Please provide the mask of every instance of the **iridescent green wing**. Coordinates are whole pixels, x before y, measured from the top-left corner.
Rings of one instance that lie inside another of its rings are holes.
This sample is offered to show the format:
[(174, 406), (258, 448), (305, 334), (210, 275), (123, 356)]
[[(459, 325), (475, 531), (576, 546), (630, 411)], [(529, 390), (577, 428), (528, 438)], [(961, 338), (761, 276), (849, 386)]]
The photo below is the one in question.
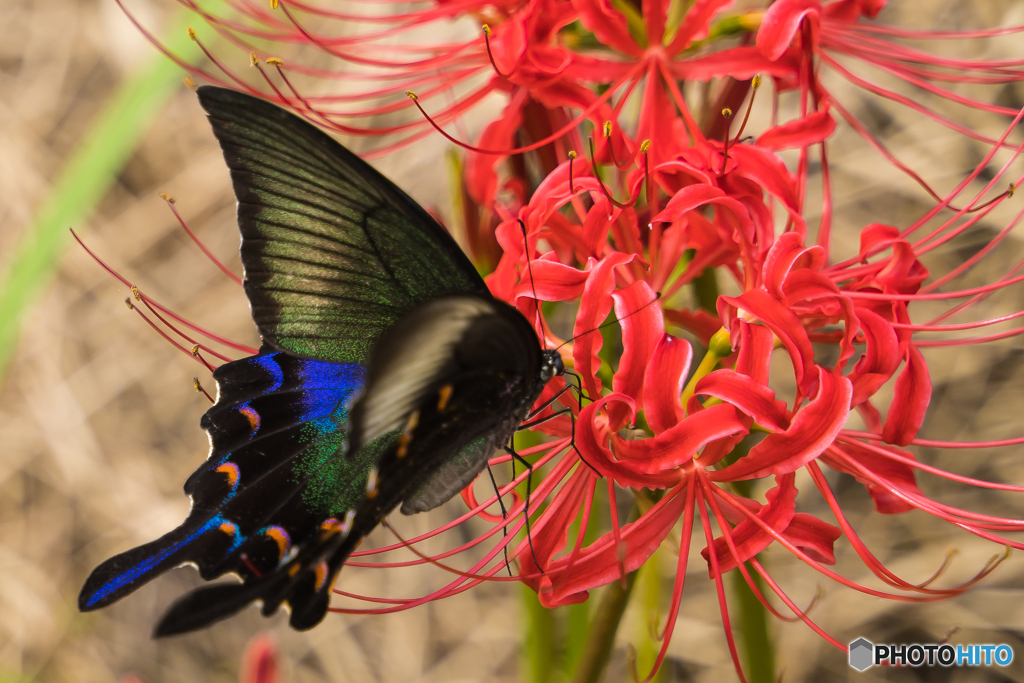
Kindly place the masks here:
[(242, 237), (241, 256), (245, 272), (245, 287), (255, 321), (265, 341), (275, 347), (304, 357), (335, 362), (366, 363), (374, 343), (404, 315), (420, 304), (448, 295), (465, 294), (489, 295), (485, 284), (452, 238), (424, 209), (386, 178), (320, 130), (300, 118), (262, 100), (227, 89), (205, 86), (197, 91), (226, 157), (238, 203), (238, 221)]

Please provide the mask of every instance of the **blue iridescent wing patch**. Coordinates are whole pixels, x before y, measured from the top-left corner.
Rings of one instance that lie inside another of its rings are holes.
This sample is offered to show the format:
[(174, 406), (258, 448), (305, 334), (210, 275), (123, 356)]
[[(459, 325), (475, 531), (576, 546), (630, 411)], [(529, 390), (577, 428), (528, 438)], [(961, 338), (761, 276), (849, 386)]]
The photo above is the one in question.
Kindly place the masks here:
[(346, 457), (349, 410), (363, 383), (364, 367), (358, 364), (339, 364), (298, 358), (281, 352), (270, 352), (229, 363), (214, 372), (219, 386), (218, 402), (204, 415), (201, 424), (210, 436), (212, 447), (208, 460), (186, 481), (185, 490), (192, 498), (192, 509), (184, 524), (157, 540), (111, 558), (95, 569), (78, 598), (81, 610), (92, 610), (110, 604), (167, 570), (186, 562), (194, 563), (205, 580), (233, 571), (245, 580), (267, 576), (288, 565), (302, 546), (315, 536), (326, 519), (340, 519), (363, 498), (373, 453), (369, 448), (356, 457)]

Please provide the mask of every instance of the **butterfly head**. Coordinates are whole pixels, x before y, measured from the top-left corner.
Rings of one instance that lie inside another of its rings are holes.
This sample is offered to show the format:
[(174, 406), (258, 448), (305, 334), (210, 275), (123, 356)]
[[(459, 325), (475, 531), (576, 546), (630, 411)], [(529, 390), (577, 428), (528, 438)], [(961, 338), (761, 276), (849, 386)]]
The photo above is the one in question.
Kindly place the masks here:
[(546, 350), (542, 352), (542, 363), (540, 373), (541, 381), (546, 384), (553, 377), (563, 375), (565, 368), (561, 356), (557, 350)]

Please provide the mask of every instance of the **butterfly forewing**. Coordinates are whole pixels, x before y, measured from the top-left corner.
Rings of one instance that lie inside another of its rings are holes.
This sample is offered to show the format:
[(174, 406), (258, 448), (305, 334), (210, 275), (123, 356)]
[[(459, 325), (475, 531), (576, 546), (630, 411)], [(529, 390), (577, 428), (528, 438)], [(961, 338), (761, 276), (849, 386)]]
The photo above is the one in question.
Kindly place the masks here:
[(469, 293), (487, 295), (486, 286), (457, 245), (426, 211), (384, 177), (320, 130), (275, 106), (244, 94), (205, 86), (197, 91), (223, 150), (238, 201), (238, 221), (242, 236), (241, 254), (253, 317), (265, 340), (280, 349), (323, 360), (366, 363), (375, 341), (412, 308), (441, 296)]

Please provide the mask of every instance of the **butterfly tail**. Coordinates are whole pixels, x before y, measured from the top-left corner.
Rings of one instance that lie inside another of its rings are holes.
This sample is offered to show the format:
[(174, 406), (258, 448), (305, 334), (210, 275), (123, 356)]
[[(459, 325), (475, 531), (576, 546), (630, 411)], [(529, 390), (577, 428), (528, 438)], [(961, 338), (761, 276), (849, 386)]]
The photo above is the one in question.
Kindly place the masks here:
[(199, 588), (178, 599), (164, 615), (154, 630), (153, 637), (163, 637), (181, 634), (202, 628), (233, 615), (260, 597), (260, 593), (267, 588), (244, 583), (238, 584), (220, 584)]
[(308, 630), (320, 623), (329, 609), (331, 588), (342, 566), (357, 545), (358, 537), (349, 537), (343, 539), (331, 538), (309, 550), (301, 557), (270, 575), (259, 578), (251, 578), (242, 583), (221, 584), (199, 588), (178, 599), (164, 615), (154, 631), (154, 637), (177, 635), (202, 628), (233, 615), (256, 600), (263, 601), (262, 614), (269, 617), (284, 603), (288, 603), (291, 613), (289, 624), (297, 630)]
[(79, 610), (85, 612), (104, 607), (131, 593), (169, 569), (184, 561), (183, 552), (198, 535), (182, 526), (152, 542), (142, 545), (110, 558), (95, 568), (83, 586), (78, 599)]

